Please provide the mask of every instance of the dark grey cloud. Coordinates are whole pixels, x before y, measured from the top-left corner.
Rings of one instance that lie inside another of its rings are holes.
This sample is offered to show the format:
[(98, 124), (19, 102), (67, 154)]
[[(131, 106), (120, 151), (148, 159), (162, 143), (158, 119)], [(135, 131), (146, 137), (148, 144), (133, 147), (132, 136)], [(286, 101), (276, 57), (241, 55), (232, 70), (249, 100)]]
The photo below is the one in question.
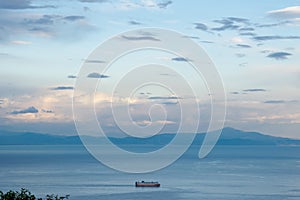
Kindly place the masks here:
[(249, 45), (245, 44), (236, 44), (237, 47), (244, 48), (253, 48)]
[(265, 101), (262, 103), (269, 104), (283, 104), (286, 103), (284, 104), (291, 103), (299, 103), (299, 100), (267, 100), (269, 101)]
[(235, 30), (239, 28), (241, 26), (235, 25), (224, 25), (220, 27), (213, 28), (210, 30), (216, 31), (220, 31), (231, 30)]
[(61, 15), (42, 15), (42, 16), (36, 19), (29, 19), (25, 18), (23, 22), (24, 24), (29, 25), (50, 25), (54, 24), (55, 20), (57, 20), (63, 17), (59, 16)]
[(170, 1), (166, 1), (158, 3), (157, 6), (162, 9), (164, 9), (168, 7), (169, 5), (173, 3), (173, 2), (169, 0)]
[(45, 113), (54, 113), (54, 111), (50, 110), (42, 109), (42, 112)]
[(51, 33), (52, 32), (50, 28), (44, 27), (35, 27), (27, 29), (31, 32), (36, 32)]
[(208, 30), (208, 26), (206, 24), (202, 23), (194, 23), (195, 27), (195, 29), (202, 30), (203, 31), (207, 31)]
[(0, 56), (4, 56), (5, 57), (10, 55), (7, 53), (0, 53)]
[(21, 114), (34, 113), (38, 113), (39, 112), (38, 109), (37, 110), (34, 106), (30, 106), (32, 107), (29, 107), (25, 109), (22, 110), (18, 110), (10, 112), (10, 114), (16, 115)]
[[(211, 30), (215, 31), (219, 31), (232, 30), (236, 30), (241, 26), (237, 25), (235, 25), (230, 23), (228, 24), (224, 24), (223, 26), (219, 27), (212, 28)], [(220, 20), (215, 20), (215, 22), (219, 21)]]
[(261, 41), (274, 40), (282, 40), (291, 39), (289, 40), (296, 39), (300, 39), (300, 36), (283, 36), (273, 35), (271, 36), (256, 36), (252, 38), (255, 40)]
[(56, 87), (50, 89), (52, 90), (72, 90), (75, 88), (72, 86), (60, 86)]
[(256, 36), (256, 33), (250, 32), (240, 32), (239, 34), (242, 36)]
[(74, 79), (78, 77), (74, 75), (70, 75), (66, 78)]
[(109, 0), (79, 0), (77, 1), (88, 3), (102, 3), (109, 2)]
[(175, 57), (170, 60), (175, 61), (182, 62), (186, 62), (190, 61), (190, 59), (182, 57)]
[(83, 16), (79, 16), (74, 15), (70, 16), (67, 16), (63, 18), (64, 20), (71, 21), (75, 21), (85, 19), (85, 17)]
[(86, 63), (105, 63), (105, 61), (101, 60), (85, 60)]
[(280, 21), (282, 22), (267, 24), (256, 24), (256, 27), (261, 28), (267, 28), (280, 26), (292, 23), (289, 21)]
[(173, 101), (175, 102), (169, 101), (165, 101), (167, 102), (161, 102), (161, 104), (168, 105), (174, 105), (178, 104), (178, 101)]
[(241, 23), (246, 24), (250, 24), (249, 19), (236, 17), (228, 17), (227, 19), (233, 22)]
[(245, 24), (249, 25), (250, 23), (248, 19), (242, 18), (232, 17), (229, 17), (218, 20), (213, 20), (213, 22), (217, 23), (222, 25), (223, 26), (213, 28), (210, 30), (218, 31), (233, 30), (237, 30), (241, 28), (241, 26), (244, 26)]
[(1, 0), (0, 3), (0, 8), (3, 9), (24, 9), (31, 8), (31, 1), (29, 0)]
[(59, 15), (44, 15), (39, 18), (35, 19), (24, 19), (23, 23), (27, 25), (52, 25), (56, 22), (63, 21), (61, 20), (72, 22), (84, 19), (86, 18), (83, 16), (74, 16), (76, 15), (68, 16), (64, 16), (66, 17)]
[(128, 22), (128, 24), (133, 25), (139, 25), (143, 24), (139, 22), (134, 20), (132, 20)]
[(238, 92), (232, 92), (230, 93), (236, 95), (237, 94), (241, 94)]
[(243, 27), (245, 28), (240, 28), (239, 31), (248, 31), (246, 32), (251, 31), (255, 31), (255, 29), (251, 27)]
[(109, 78), (110, 76), (102, 74), (101, 74), (94, 72), (87, 75), (88, 78)]
[(159, 96), (152, 96), (154, 97), (150, 97), (147, 99), (154, 100), (174, 100), (183, 99), (181, 97), (171, 96), (167, 97)]
[(89, 7), (85, 6), (84, 5), (83, 10), (86, 12), (91, 11), (91, 9)]
[(262, 103), (269, 104), (281, 104), (287, 102), (283, 100), (267, 100), (269, 101), (265, 101)]
[(266, 89), (256, 88), (250, 88), (252, 89), (248, 89), (242, 90), (245, 92), (266, 92), (267, 90)]
[(148, 41), (146, 40), (151, 41), (160, 41), (160, 40), (152, 36), (128, 36), (122, 35), (121, 37), (124, 39), (132, 41), (141, 41), (145, 40)]
[(271, 53), (267, 55), (267, 57), (277, 59), (275, 60), (280, 60), (287, 59), (289, 55), (290, 56), (293, 54), (286, 52), (273, 52), (275, 53)]
[(70, 16), (47, 14), (42, 15), (37, 13), (28, 15), (24, 15), (19, 12), (14, 12), (5, 10), (1, 10), (0, 15), (0, 41), (8, 42), (20, 37), (25, 38), (37, 37), (48, 38), (59, 38), (63, 37), (64, 41), (65, 41), (83, 38), (82, 35), (94, 30), (94, 26), (89, 24), (84, 18), (85, 23), (79, 23), (80, 16), (70, 15)]
[(202, 40), (201, 42), (200, 40), (201, 43), (212, 44), (215, 42)]
[(247, 54), (239, 53), (234, 54), (239, 58), (245, 57), (246, 55)]
[(196, 36), (190, 36), (186, 35), (182, 37), (185, 38), (196, 39), (200, 39), (200, 37)]
[(17, 9), (15, 10), (24, 9), (29, 9), (46, 8), (55, 8), (55, 6), (49, 5), (33, 5), (31, 0), (0, 0), (0, 9), (10, 9), (12, 10)]
[(257, 34), (253, 32), (256, 30), (252, 27), (243, 27), (239, 29), (239, 35), (244, 36), (254, 36)]
[(270, 50), (261, 50), (263, 51), (259, 51), (264, 54), (266, 53), (270, 53), (272, 51)]

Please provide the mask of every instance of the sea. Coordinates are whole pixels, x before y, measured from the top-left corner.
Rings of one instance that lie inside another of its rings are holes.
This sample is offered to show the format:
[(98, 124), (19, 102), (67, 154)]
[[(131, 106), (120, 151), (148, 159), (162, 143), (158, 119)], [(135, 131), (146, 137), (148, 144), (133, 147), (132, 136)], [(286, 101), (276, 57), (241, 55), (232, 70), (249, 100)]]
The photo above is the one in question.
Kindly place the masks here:
[[(206, 158), (200, 160), (197, 156), (198, 147), (193, 147), (173, 164), (161, 170), (149, 173), (137, 174), (120, 172), (107, 167), (90, 155), (83, 145), (2, 145), (0, 149), (0, 190), (4, 192), (24, 188), (29, 190), (38, 197), (43, 197), (47, 194), (70, 195), (70, 200), (140, 200), (164, 200), (169, 199), (182, 200), (261, 200), (300, 200), (300, 146), (216, 146)], [(161, 182), (161, 188), (135, 188), (134, 183), (139, 180)], [(120, 158), (121, 162), (126, 162), (126, 158)]]

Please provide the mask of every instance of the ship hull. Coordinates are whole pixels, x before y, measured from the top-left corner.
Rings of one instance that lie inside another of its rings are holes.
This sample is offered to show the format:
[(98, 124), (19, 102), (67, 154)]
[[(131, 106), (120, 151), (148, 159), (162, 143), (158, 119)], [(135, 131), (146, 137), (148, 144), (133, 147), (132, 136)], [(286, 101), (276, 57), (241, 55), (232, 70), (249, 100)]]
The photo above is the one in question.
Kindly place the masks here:
[(156, 182), (136, 182), (135, 185), (137, 187), (160, 187), (160, 184)]

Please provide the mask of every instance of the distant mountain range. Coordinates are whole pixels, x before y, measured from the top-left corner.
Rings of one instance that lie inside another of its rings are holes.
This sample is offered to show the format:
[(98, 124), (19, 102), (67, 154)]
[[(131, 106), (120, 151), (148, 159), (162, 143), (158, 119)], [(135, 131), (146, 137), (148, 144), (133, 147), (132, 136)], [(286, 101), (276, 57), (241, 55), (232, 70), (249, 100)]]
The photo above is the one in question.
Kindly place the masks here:
[[(0, 145), (77, 145), (82, 143), (79, 136), (60, 136), (56, 135), (35, 133), (27, 132), (17, 132), (1, 131), (0, 129)], [(231, 128), (224, 128), (220, 137), (218, 141), (217, 145), (300, 145), (300, 140), (291, 139), (266, 135), (256, 132), (246, 132), (238, 130)], [(159, 146), (163, 146), (168, 143), (174, 138), (175, 134), (161, 134), (146, 138), (134, 138), (130, 137), (120, 138), (109, 138), (112, 142), (118, 145), (143, 145), (145, 144)], [(197, 145), (201, 144), (204, 138), (205, 134), (198, 133), (195, 138), (193, 144)], [(94, 141), (104, 139), (89, 136), (85, 136)]]

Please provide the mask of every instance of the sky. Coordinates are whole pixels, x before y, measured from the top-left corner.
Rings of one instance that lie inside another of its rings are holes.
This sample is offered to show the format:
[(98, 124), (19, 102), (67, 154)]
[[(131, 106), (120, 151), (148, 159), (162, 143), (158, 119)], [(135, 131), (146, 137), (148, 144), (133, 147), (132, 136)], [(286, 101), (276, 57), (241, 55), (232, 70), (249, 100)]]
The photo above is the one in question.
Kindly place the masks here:
[[(130, 30), (151, 27), (172, 30), (182, 34), (202, 47), (214, 64), (224, 84), (224, 91), (227, 97), (225, 126), (248, 131), (257, 131), (271, 135), (293, 138), (300, 138), (300, 48), (300, 1), (295, 0), (277, 1), (244, 1), (230, 0), (222, 1), (212, 0), (208, 1), (150, 0), (135, 1), (131, 0), (72, 0), (68, 1), (50, 0), (0, 0), (0, 130), (27, 131), (65, 135), (72, 135), (76, 134), (72, 109), (72, 99), (78, 75), (87, 64), (96, 68), (84, 78), (91, 80), (101, 80), (103, 85), (95, 94), (95, 108), (98, 121), (105, 131), (113, 134), (120, 132), (120, 126), (127, 130), (128, 119), (120, 117), (117, 123), (112, 123), (115, 119), (109, 110), (111, 103), (115, 103), (117, 111), (127, 107), (131, 112), (131, 122), (143, 127), (152, 125), (165, 132), (174, 132), (180, 124), (180, 102), (186, 100), (186, 113), (195, 111), (193, 104), (189, 102), (189, 93), (176, 94), (167, 87), (145, 85), (131, 90), (131, 82), (147, 79), (166, 80), (178, 84), (178, 91), (182, 91), (184, 87), (180, 82), (192, 82), (201, 93), (197, 94), (201, 115), (209, 119), (210, 102), (209, 91), (205, 91), (205, 84), (197, 77), (193, 77), (193, 71), (188, 64), (188, 58), (183, 58), (163, 52), (154, 52), (148, 51), (136, 52), (113, 63), (113, 67), (105, 74), (97, 73), (97, 66), (105, 63), (101, 58), (89, 59), (91, 52), (108, 39)], [(172, 65), (172, 68), (165, 68), (156, 64), (145, 66), (122, 79), (122, 74), (129, 74), (128, 70), (134, 64), (140, 64), (141, 59), (146, 64), (159, 62), (163, 65)], [(178, 74), (184, 77), (170, 76), (171, 69)], [(123, 39), (132, 42), (132, 38), (123, 35)], [(144, 33), (143, 40), (153, 37)], [(194, 124), (193, 117), (184, 120)], [(109, 93), (115, 89), (113, 97)], [(203, 124), (207, 125), (204, 118)], [(115, 83), (118, 87), (114, 88)]]

